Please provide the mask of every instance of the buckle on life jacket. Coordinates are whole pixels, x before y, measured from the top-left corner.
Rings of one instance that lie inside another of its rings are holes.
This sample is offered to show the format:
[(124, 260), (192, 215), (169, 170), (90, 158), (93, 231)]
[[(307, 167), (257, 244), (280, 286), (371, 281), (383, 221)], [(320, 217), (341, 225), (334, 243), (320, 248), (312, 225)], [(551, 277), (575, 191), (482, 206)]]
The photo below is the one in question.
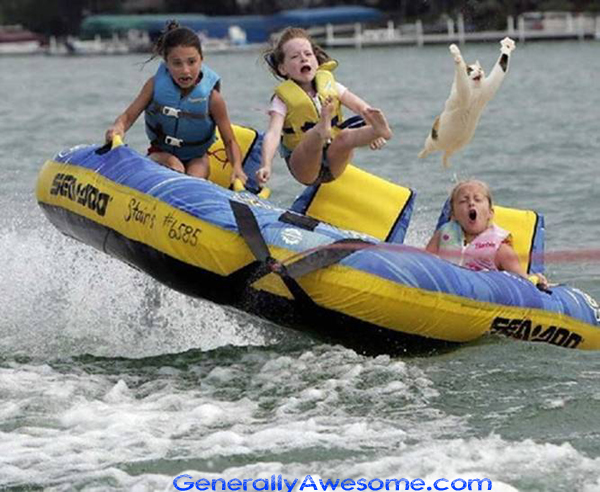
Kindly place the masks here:
[(175, 146), (176, 147), (180, 147), (183, 145), (184, 141), (180, 139), (166, 135), (165, 134), (164, 140), (167, 145)]
[(180, 110), (176, 108), (166, 106), (162, 106), (161, 111), (162, 114), (168, 116), (179, 118), (180, 114)]
[(146, 127), (157, 137), (151, 142), (158, 142), (159, 145), (164, 142), (166, 144), (170, 146), (177, 147), (181, 147), (200, 146), (204, 145), (212, 140), (213, 134), (202, 140), (198, 141), (185, 141), (182, 139), (171, 136), (165, 134), (160, 124), (155, 127), (146, 122)]

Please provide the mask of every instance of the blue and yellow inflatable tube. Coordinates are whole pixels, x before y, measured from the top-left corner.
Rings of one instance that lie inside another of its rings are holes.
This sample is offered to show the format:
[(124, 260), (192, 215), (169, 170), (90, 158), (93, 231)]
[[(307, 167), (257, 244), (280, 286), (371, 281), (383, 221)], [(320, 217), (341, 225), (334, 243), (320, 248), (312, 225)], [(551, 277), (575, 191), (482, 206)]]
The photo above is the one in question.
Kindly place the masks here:
[[(109, 149), (93, 145), (70, 149), (45, 162), (40, 172), (36, 192), (38, 202), (50, 221), (62, 232), (142, 270), (171, 287), (186, 294), (228, 304), (276, 322), (309, 331), (367, 353), (397, 353), (409, 349), (426, 349), (472, 341), (491, 331), (522, 340), (580, 349), (600, 349), (599, 307), (585, 292), (563, 285), (553, 287), (551, 293), (539, 291), (531, 282), (504, 272), (471, 272), (417, 249), (394, 242), (384, 242), (389, 232), (371, 233), (337, 227), (309, 215), (281, 208), (248, 192), (236, 192), (202, 179), (186, 176), (160, 166), (124, 145)], [(402, 218), (386, 212), (393, 236), (397, 237)], [(245, 150), (247, 159), (257, 150), (251, 144)]]

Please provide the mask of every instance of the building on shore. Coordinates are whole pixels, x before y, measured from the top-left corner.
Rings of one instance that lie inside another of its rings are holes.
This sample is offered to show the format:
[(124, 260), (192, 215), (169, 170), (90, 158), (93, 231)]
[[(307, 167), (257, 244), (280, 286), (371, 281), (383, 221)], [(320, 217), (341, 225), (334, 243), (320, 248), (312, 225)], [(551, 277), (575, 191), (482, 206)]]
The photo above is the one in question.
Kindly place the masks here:
[(318, 26), (311, 29), (311, 34), (325, 47), (355, 47), (360, 48), (369, 46), (441, 44), (494, 41), (509, 36), (522, 42), (531, 41), (600, 39), (600, 16), (589, 13), (553, 12), (527, 12), (515, 18), (509, 16), (506, 20), (506, 29), (493, 31), (476, 31), (467, 29), (462, 15), (458, 15), (456, 19), (445, 17), (446, 29), (437, 29), (433, 32), (419, 20), (414, 23), (395, 25), (390, 20), (385, 27), (369, 28), (359, 23), (348, 25), (334, 25)]
[(81, 36), (85, 38), (93, 38), (97, 35), (104, 37), (112, 37), (115, 33), (122, 36), (130, 30), (139, 30), (148, 32), (151, 38), (156, 38), (169, 20), (174, 19), (210, 39), (223, 39), (228, 37), (233, 25), (245, 32), (247, 43), (263, 43), (269, 40), (271, 34), (291, 25), (308, 28), (313, 26), (340, 25), (359, 23), (365, 25), (380, 23), (384, 20), (384, 14), (376, 8), (356, 6), (341, 6), (317, 8), (284, 10), (272, 15), (220, 16), (208, 16), (201, 14), (151, 14), (129, 15), (95, 15), (85, 18), (81, 25)]

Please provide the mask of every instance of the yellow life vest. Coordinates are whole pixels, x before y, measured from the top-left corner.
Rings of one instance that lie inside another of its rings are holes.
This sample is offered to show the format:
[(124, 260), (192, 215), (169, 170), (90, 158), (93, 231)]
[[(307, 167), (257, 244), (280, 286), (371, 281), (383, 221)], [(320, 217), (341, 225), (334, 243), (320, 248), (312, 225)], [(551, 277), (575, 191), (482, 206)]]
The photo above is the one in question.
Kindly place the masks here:
[[(282, 143), (288, 150), (293, 150), (303, 138), (303, 134), (319, 121), (319, 113), (313, 100), (294, 80), (288, 79), (276, 87), (275, 93), (285, 104), (287, 109), (282, 136)], [(335, 81), (332, 71), (337, 66), (337, 62), (326, 62), (319, 67), (315, 76), (315, 86), (319, 100), (322, 104), (328, 96), (332, 96), (334, 103), (334, 116), (332, 120), (332, 137), (339, 132), (337, 125), (341, 124), (343, 118)]]

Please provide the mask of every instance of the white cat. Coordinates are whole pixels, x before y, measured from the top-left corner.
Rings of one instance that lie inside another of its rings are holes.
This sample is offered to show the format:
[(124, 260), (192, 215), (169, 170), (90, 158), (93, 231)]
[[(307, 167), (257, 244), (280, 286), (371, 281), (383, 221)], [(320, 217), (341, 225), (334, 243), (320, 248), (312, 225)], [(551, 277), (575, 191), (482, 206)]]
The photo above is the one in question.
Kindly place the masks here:
[(510, 53), (516, 48), (513, 40), (507, 37), (501, 41), (501, 54), (490, 75), (486, 78), (483, 70), (478, 61), (473, 65), (466, 65), (457, 46), (453, 43), (449, 48), (455, 60), (455, 76), (450, 96), (446, 102), (444, 110), (435, 120), (431, 131), (425, 142), (424, 148), (417, 157), (423, 158), (433, 151), (444, 151), (442, 160), (444, 167), (449, 167), (449, 157), (470, 142), (473, 136), (484, 107), (493, 97), (500, 86), (508, 69)]

